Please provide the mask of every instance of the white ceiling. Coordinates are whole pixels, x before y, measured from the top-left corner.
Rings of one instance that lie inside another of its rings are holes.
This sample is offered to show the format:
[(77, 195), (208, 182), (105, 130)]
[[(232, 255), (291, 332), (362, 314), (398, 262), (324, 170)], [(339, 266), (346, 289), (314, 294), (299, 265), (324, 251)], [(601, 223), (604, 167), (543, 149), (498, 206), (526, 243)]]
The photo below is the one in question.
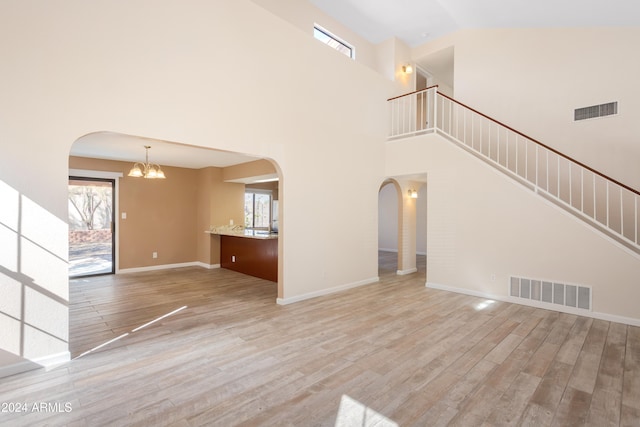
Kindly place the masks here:
[(429, 40), (461, 29), (476, 28), (509, 28), (623, 26), (640, 26), (640, 1), (635, 0), (478, 0), (309, 0), (317, 7), (366, 39), (373, 43), (379, 43), (395, 36), (412, 46), (416, 46)]
[(149, 162), (163, 166), (171, 166), (198, 169), (211, 166), (224, 167), (256, 160), (259, 158), (236, 153), (198, 147), (158, 140), (109, 132), (99, 132), (87, 135), (79, 139), (73, 144), (70, 154), (74, 156), (134, 162), (143, 162), (145, 158), (145, 146), (152, 146), (149, 150)]

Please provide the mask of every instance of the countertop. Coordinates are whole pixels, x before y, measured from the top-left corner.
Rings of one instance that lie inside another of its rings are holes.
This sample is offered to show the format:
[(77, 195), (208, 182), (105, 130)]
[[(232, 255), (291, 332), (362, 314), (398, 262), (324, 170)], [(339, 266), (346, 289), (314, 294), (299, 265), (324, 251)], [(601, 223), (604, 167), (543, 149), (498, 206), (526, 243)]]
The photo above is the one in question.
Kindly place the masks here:
[(223, 226), (221, 227), (212, 227), (211, 230), (205, 232), (214, 235), (223, 235), (237, 237), (241, 237), (259, 239), (277, 239), (279, 234), (265, 230), (258, 230), (246, 229), (241, 226)]

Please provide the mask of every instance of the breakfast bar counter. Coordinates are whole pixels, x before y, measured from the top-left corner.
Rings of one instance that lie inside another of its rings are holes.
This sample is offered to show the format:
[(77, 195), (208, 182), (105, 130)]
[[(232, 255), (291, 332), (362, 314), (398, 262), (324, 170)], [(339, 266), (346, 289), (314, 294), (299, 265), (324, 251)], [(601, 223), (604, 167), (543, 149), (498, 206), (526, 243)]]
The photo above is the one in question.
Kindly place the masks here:
[(227, 229), (222, 230), (212, 229), (211, 234), (220, 236), (220, 267), (267, 280), (277, 282), (278, 272), (278, 235), (265, 230)]

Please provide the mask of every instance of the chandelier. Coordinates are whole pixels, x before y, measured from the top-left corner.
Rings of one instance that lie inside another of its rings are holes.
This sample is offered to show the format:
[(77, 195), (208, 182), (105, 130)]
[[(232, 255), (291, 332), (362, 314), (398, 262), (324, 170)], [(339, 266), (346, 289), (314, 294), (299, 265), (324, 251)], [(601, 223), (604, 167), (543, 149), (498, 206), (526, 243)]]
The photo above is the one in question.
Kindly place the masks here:
[(165, 179), (166, 177), (164, 173), (161, 169), (159, 165), (149, 163), (148, 151), (152, 146), (144, 146), (146, 150), (146, 160), (144, 164), (142, 163), (136, 162), (130, 171), (128, 176), (133, 177), (141, 177), (149, 179)]

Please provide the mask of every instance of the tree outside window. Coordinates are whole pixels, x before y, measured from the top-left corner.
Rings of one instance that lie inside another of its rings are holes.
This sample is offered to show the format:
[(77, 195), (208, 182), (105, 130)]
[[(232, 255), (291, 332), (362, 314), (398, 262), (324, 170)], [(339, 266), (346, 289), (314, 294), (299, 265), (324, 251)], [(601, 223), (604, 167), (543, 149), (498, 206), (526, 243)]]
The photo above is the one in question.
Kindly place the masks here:
[(247, 191), (245, 194), (245, 203), (244, 207), (245, 219), (245, 228), (252, 229), (269, 229), (271, 220), (271, 195), (269, 192)]

